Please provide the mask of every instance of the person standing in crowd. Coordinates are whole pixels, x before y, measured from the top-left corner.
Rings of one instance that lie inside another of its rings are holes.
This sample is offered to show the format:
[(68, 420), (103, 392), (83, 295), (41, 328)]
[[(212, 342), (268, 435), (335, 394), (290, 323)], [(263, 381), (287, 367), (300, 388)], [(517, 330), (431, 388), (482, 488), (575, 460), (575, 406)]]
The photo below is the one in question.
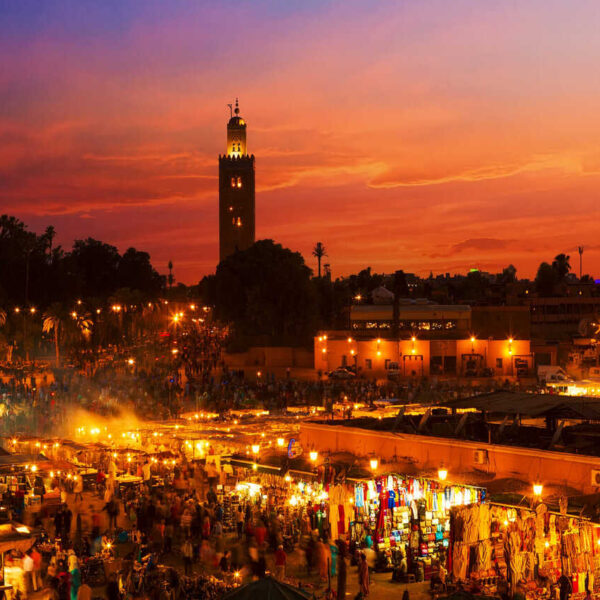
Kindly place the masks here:
[(79, 568), (78, 559), (74, 552), (71, 549), (69, 552), (68, 563), (70, 578), (70, 600), (78, 600), (78, 591), (80, 587), (81, 583), (81, 574)]
[(116, 574), (112, 574), (106, 587), (106, 596), (107, 600), (120, 600), (121, 596), (117, 580)]
[(283, 545), (279, 545), (275, 553), (275, 577), (281, 581), (285, 581), (285, 572), (287, 560), (287, 555), (283, 547)]
[(33, 590), (38, 591), (42, 586), (42, 579), (41, 575), (42, 565), (42, 556), (35, 545), (31, 552), (31, 557), (33, 560)]
[(183, 557), (184, 567), (184, 572), (186, 576), (191, 575), (192, 571), (192, 561), (194, 552), (193, 550), (193, 546), (189, 537), (186, 537), (182, 545), (181, 549)]
[(25, 584), (25, 590), (28, 595), (34, 588), (33, 578), (34, 566), (34, 561), (31, 555), (31, 551), (27, 550), (22, 560), (22, 566), (24, 574)]
[(557, 582), (559, 586), (560, 594), (560, 600), (568, 600), (572, 593), (572, 584), (569, 578), (568, 578), (563, 572)]
[(75, 495), (74, 498), (74, 502), (77, 502), (77, 500), (82, 501), (83, 499), (83, 478), (79, 476), (76, 476), (75, 479), (73, 491)]
[(245, 519), (244, 510), (241, 504), (239, 504), (236, 513), (236, 525), (238, 540), (241, 540), (243, 535), (244, 523)]
[(338, 552), (338, 556), (336, 568), (337, 572), (337, 596), (338, 600), (344, 600), (346, 595), (347, 583), (347, 566), (346, 559), (347, 551), (345, 542), (342, 540), (337, 540)]
[(92, 590), (90, 586), (84, 581), (81, 586), (80, 586), (78, 591), (77, 600), (92, 600)]
[(369, 569), (367, 561), (365, 554), (361, 552), (359, 561), (358, 570), (358, 575), (360, 592), (364, 598), (368, 597), (370, 589), (370, 580)]

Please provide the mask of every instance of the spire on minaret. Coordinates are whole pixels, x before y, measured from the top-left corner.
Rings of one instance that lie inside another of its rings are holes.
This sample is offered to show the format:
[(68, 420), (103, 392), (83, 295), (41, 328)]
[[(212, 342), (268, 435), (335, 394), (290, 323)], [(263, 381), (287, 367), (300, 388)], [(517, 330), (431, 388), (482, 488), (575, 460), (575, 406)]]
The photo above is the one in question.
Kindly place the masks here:
[(234, 111), (236, 115), (239, 115), (240, 111), (239, 108), (239, 104), (238, 99), (236, 96), (235, 107), (235, 111)]

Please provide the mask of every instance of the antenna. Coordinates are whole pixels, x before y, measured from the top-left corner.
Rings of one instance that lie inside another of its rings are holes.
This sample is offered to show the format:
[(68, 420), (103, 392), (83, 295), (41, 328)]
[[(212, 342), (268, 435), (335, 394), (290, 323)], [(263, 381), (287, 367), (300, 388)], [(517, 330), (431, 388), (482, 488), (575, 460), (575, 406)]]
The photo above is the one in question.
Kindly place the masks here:
[(582, 256), (584, 251), (584, 247), (582, 246), (578, 246), (578, 251), (580, 260), (579, 271), (579, 278), (581, 282), (582, 274)]
[(230, 118), (234, 117), (233, 116), (233, 105), (231, 104), (227, 104), (228, 108), (229, 106), (230, 112)]

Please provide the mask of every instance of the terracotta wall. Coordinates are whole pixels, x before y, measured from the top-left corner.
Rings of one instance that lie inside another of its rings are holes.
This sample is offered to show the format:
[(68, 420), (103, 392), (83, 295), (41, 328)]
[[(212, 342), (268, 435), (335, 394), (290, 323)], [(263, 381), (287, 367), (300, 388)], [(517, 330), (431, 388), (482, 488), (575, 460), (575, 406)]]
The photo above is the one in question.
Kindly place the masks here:
[(408, 434), (391, 434), (350, 427), (324, 425), (313, 423), (302, 423), (300, 433), (300, 441), (304, 450), (316, 449), (320, 452), (349, 452), (366, 458), (372, 456), (387, 462), (409, 463), (419, 470), (437, 470), (442, 464), (451, 473), (460, 473), (468, 480), (468, 473), (473, 473), (473, 483), (480, 481), (480, 473), (494, 474), (496, 478), (514, 478), (533, 483), (538, 481), (545, 485), (566, 485), (587, 494), (600, 492), (598, 487), (592, 486), (592, 470), (600, 470), (600, 458), (556, 452), (455, 440)]

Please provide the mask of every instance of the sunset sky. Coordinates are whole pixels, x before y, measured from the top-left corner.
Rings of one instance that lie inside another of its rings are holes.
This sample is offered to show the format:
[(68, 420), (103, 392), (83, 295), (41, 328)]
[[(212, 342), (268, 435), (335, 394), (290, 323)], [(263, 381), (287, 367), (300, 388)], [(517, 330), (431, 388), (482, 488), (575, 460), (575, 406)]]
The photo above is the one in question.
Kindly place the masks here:
[(0, 0), (0, 212), (16, 215), (37, 231), (53, 223), (60, 243), (70, 248), (73, 239), (92, 236), (125, 249), (130, 246), (149, 251), (155, 266), (164, 273), (171, 258), (177, 280), (192, 284), (215, 269), (218, 255), (217, 155), (224, 151), (228, 104), (239, 96), (241, 113), (248, 123), (248, 150), (256, 155), (257, 238), (270, 238), (303, 253), (310, 267), (317, 268), (309, 252), (317, 241), (324, 242), (334, 277), (370, 266), (378, 272), (464, 272), (472, 267), (495, 271), (513, 262), (522, 277), (534, 275), (538, 264), (562, 252), (570, 254), (577, 273), (576, 245), (585, 245), (584, 271), (600, 276), (600, 34), (599, 0), (422, 0), (374, 2), (293, 0), (254, 1), (80, 0)]

